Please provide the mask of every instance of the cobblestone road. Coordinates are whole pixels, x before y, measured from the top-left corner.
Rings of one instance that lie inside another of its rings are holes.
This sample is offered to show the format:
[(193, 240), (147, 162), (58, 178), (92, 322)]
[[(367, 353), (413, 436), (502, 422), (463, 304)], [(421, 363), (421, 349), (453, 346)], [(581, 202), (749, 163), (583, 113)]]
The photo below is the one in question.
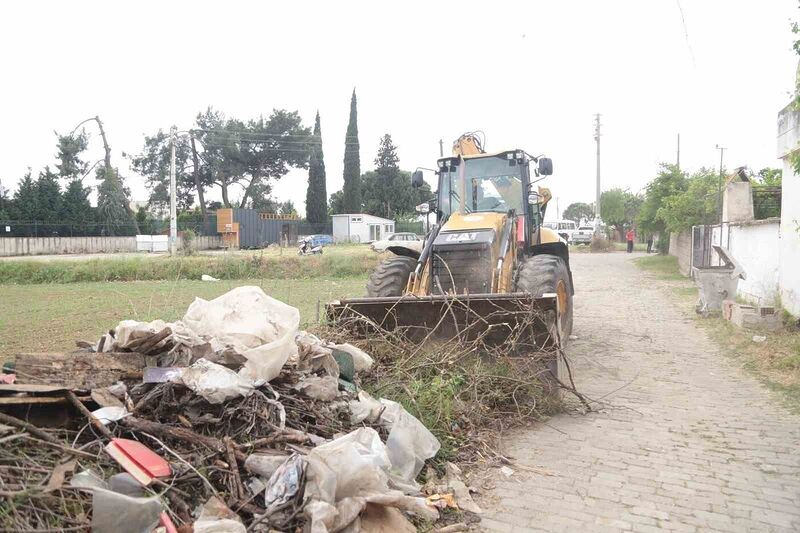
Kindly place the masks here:
[[(580, 389), (593, 398), (611, 403), (599, 412), (587, 415), (563, 414), (533, 428), (507, 435), (503, 448), (521, 465), (510, 478), (499, 480), (483, 502), (488, 508), (481, 525), (488, 531), (511, 532), (548, 531), (800, 531), (800, 417), (790, 413), (760, 383), (727, 360), (687, 313), (670, 298), (661, 282), (653, 280), (631, 263), (628, 254), (574, 254), (573, 268), (577, 290), (574, 334), (580, 336), (567, 347)], [(534, 474), (531, 468), (549, 470), (553, 475)]]

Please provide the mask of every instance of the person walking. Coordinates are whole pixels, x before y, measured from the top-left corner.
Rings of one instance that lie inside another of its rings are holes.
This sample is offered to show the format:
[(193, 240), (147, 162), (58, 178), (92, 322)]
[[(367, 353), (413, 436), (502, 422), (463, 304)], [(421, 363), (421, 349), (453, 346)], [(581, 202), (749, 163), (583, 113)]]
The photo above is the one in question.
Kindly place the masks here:
[(626, 234), (627, 246), (627, 253), (632, 253), (634, 245), (635, 233), (633, 228), (630, 228)]
[(647, 243), (647, 252), (649, 255), (652, 251), (652, 248), (654, 237), (652, 233), (648, 234)]

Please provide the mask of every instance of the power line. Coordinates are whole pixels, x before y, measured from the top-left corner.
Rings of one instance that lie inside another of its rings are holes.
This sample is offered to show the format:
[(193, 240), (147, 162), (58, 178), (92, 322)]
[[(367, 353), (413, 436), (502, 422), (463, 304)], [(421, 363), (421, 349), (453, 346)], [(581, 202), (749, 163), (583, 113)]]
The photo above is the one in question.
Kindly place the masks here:
[(694, 67), (696, 67), (696, 62), (694, 54), (689, 38), (683, 10), (681, 5), (680, 0), (676, 0), (677, 6), (679, 10), (681, 21), (683, 27), (686, 44), (691, 56), (692, 62)]

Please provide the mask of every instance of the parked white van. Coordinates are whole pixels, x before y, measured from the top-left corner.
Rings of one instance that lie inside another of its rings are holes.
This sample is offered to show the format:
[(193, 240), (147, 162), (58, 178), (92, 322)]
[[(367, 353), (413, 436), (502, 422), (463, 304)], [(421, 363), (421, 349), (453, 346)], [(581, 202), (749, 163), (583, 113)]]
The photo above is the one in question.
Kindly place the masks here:
[(567, 242), (571, 243), (574, 232), (577, 230), (577, 224), (571, 220), (561, 220), (553, 222), (545, 222), (544, 226), (554, 230)]

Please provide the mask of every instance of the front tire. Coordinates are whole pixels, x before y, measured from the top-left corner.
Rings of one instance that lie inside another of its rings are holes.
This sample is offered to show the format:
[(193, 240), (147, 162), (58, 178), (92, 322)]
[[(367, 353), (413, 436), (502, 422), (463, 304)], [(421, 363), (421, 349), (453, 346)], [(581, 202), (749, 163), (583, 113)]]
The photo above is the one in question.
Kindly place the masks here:
[(534, 298), (539, 297), (546, 293), (555, 293), (559, 301), (560, 335), (562, 342), (566, 341), (572, 330), (573, 320), (573, 302), (572, 294), (573, 290), (569, 273), (566, 263), (561, 257), (548, 254), (540, 254), (528, 258), (521, 267), (518, 273), (516, 284), (516, 291), (530, 293)]
[(409, 277), (417, 265), (417, 260), (411, 257), (395, 256), (382, 261), (371, 275), (367, 284), (367, 297), (383, 297), (402, 296), (405, 291)]

